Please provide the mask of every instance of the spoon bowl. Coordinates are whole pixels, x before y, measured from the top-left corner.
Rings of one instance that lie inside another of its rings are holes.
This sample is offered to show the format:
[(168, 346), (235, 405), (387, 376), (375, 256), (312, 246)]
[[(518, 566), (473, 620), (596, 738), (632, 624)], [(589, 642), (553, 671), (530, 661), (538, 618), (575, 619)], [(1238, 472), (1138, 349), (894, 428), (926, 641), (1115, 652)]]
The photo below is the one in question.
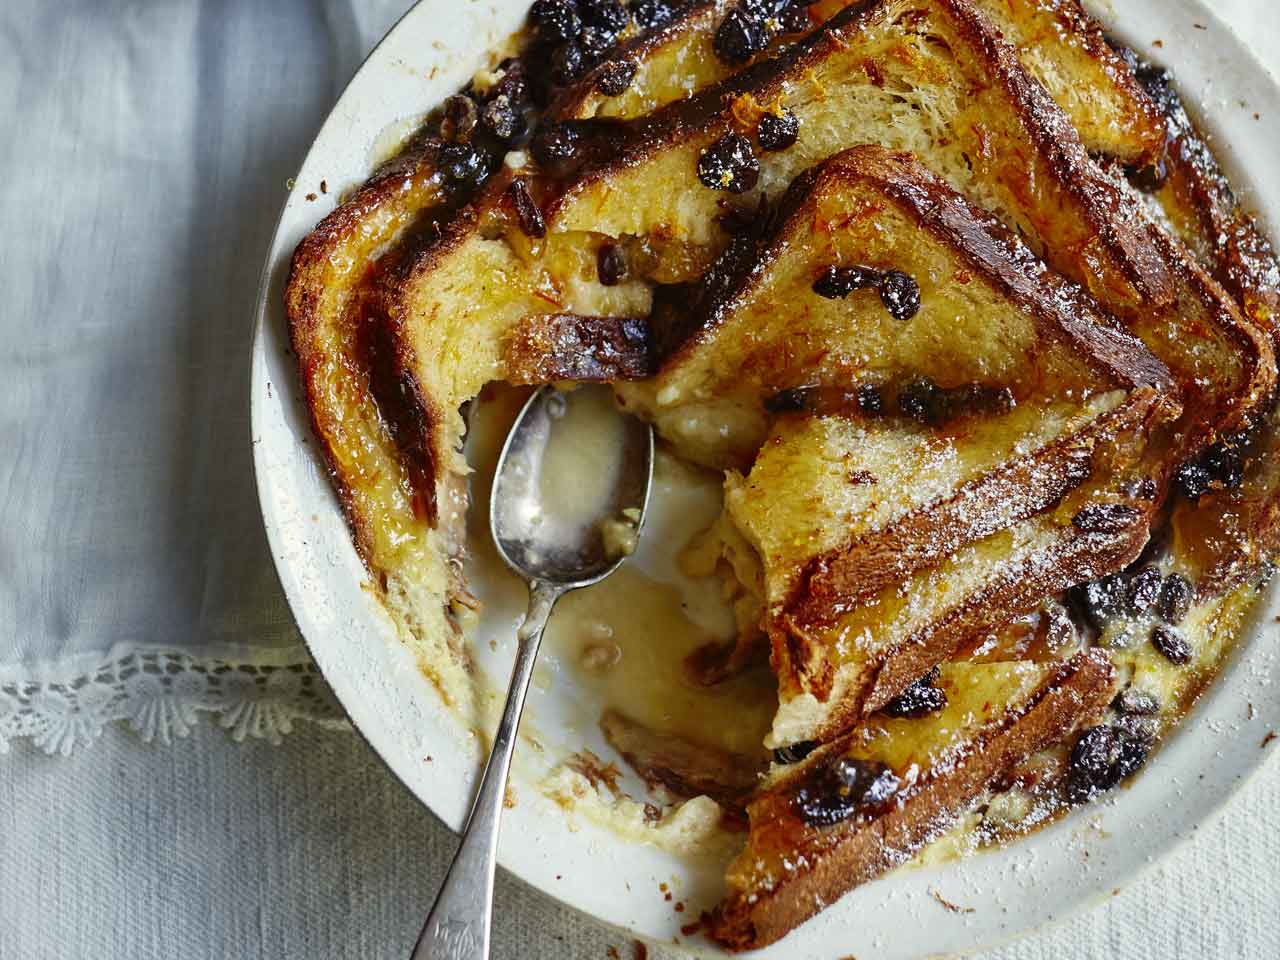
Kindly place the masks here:
[(651, 427), (632, 417), (617, 414), (609, 388), (593, 385), (565, 391), (547, 385), (531, 395), (512, 427), (498, 460), (490, 502), (490, 526), (499, 555), (521, 578), (577, 587), (600, 581), (615, 569), (628, 554), (626, 540), (635, 541), (647, 507), (653, 460), (653, 435)]

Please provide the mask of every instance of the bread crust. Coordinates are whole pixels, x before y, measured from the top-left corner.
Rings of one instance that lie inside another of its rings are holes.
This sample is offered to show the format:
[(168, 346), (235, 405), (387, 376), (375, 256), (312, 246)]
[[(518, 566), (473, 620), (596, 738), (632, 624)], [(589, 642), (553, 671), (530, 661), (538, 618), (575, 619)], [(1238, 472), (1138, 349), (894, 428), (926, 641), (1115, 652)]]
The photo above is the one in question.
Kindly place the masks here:
[[(849, 821), (826, 829), (822, 836), (793, 851), (788, 860), (796, 867), (770, 889), (732, 889), (716, 911), (711, 926), (712, 937), (734, 952), (761, 948), (777, 940), (854, 887), (905, 862), (978, 800), (988, 787), (1022, 761), (1096, 718), (1112, 699), (1116, 674), (1105, 651), (1093, 649), (1076, 655), (1042, 683), (1026, 703), (976, 734), (964, 759), (911, 786), (886, 813), (867, 821)], [(771, 799), (775, 801), (794, 780), (788, 778), (768, 789), (750, 805), (753, 838)], [(742, 858), (753, 855), (750, 838)]]

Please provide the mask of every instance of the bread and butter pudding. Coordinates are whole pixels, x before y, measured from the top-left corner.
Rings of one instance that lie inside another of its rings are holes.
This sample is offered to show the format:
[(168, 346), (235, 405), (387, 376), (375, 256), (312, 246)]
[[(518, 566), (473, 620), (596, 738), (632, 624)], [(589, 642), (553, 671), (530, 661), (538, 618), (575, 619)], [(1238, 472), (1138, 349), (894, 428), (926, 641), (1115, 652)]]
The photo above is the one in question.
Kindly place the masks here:
[[(732, 633), (674, 653), (663, 599), (630, 616), (632, 634), (652, 636), (645, 691), (681, 699), (684, 722), (672, 725), (615, 676), (626, 650), (602, 636), (583, 648), (583, 662), (610, 699), (599, 720), (607, 742), (653, 789), (626, 802), (642, 839), (697, 808), (736, 851), (709, 934), (733, 951), (768, 945), (850, 889), (944, 841), (970, 847), (1011, 840), (1134, 775), (1212, 677), (1238, 635), (1280, 545), (1275, 355), (1280, 268), (1163, 71), (1111, 42), (1076, 0), (700, 0), (537, 0), (526, 29), (297, 247), (286, 295), (291, 334), (317, 439), (377, 594), (446, 701), (464, 708), (473, 686), (469, 632), (481, 605), (468, 586), (468, 428), (508, 385), (609, 383), (619, 405), (656, 425), (667, 476), (722, 489), (706, 523), (669, 547), (711, 600), (730, 608)], [(575, 758), (549, 786), (569, 801), (600, 777)], [(583, 592), (584, 613), (618, 605)]]

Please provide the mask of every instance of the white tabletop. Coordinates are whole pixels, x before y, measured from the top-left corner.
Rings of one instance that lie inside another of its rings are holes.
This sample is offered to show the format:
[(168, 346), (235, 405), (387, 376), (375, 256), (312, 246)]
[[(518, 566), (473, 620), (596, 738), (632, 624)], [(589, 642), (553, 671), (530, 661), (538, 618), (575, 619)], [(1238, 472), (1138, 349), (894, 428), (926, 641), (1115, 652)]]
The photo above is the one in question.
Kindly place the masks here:
[[(6, 709), (45, 696), (44, 726), (0, 746), (0, 958), (365, 958), (405, 956), (448, 860), (454, 840), (384, 769), (356, 734), (332, 722), (332, 705), (308, 697), (312, 681), (266, 556), (250, 479), (245, 402), (249, 325), (261, 262), (289, 177), (345, 79), (407, 0), (5, 0), (0, 10), (1, 301), (0, 400), (0, 735)], [(1002, 960), (1280, 957), (1280, 766), (1273, 762), (1197, 838), (1090, 911), (984, 955)], [(505, 878), (499, 882), (495, 955), (501, 959), (630, 957), (629, 941)], [(247, 690), (241, 698), (161, 697), (132, 713), (116, 695), (132, 683), (139, 649), (175, 675), (228, 663)], [(1215, 0), (1212, 12), (1235, 26), (1262, 59), (1280, 70), (1280, 6), (1273, 0)], [(300, 689), (288, 708), (251, 694), (271, 670)], [(54, 722), (50, 704), (78, 706)]]

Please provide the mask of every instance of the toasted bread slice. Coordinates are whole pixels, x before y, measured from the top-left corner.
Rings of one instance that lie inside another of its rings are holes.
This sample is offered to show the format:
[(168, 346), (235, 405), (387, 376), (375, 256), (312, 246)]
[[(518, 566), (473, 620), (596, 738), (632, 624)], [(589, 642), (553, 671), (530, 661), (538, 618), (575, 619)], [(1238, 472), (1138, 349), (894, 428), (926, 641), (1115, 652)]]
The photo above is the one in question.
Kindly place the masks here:
[[(467, 396), (441, 382), (440, 369), (458, 354), (443, 344), (461, 331), (481, 331), (501, 341), (531, 314), (621, 309), (633, 314), (648, 306), (640, 287), (695, 280), (728, 241), (715, 221), (725, 195), (698, 182), (698, 158), (717, 138), (758, 118), (763, 104), (789, 109), (800, 118), (800, 139), (788, 150), (761, 154), (758, 192), (777, 193), (804, 167), (856, 141), (917, 149), (944, 178), (1015, 226), (1064, 273), (1075, 278), (1152, 347), (1190, 395), (1177, 449), (1193, 452), (1226, 427), (1237, 425), (1269, 389), (1275, 373), (1269, 345), (1171, 239), (1144, 216), (1137, 201), (1090, 160), (1075, 131), (990, 23), (967, 0), (879, 0), (852, 5), (804, 40), (715, 87), (632, 121), (595, 120), (556, 127), (552, 138), (570, 154), (534, 191), (546, 221), (546, 239), (530, 245), (498, 210), (501, 191), (491, 192), (406, 270), (389, 292), (398, 355), (422, 402), (429, 435), (424, 442), (441, 469), (455, 433), (448, 410)], [(589, 276), (593, 257), (610, 242), (620, 243), (629, 279), (606, 297)], [(494, 360), (479, 357), (467, 386), (498, 373)], [(625, 304), (617, 298), (627, 288), (635, 298)]]
[(552, 188), (544, 201), (550, 230), (568, 233), (588, 231), (616, 236), (667, 236), (695, 246), (722, 247), (727, 241), (716, 225), (722, 193), (703, 186), (694, 175), (700, 156), (734, 129), (750, 132), (764, 109), (789, 109), (799, 120), (799, 140), (789, 149), (759, 155), (760, 176), (752, 192), (776, 195), (804, 168), (845, 146), (866, 141), (914, 151), (947, 181), (1021, 232), (1049, 264), (1080, 284), (1150, 346), (1188, 391), (1188, 422), (1183, 425), (1181, 447), (1194, 451), (1223, 430), (1242, 423), (1274, 382), (1274, 361), (1266, 339), (1174, 241), (1148, 218), (1131, 192), (1091, 161), (1070, 123), (984, 16), (967, 0), (883, 0), (850, 6), (810, 37), (725, 83), (628, 125), (585, 123), (573, 128), (580, 142), (578, 171)]
[[(1123, 57), (1108, 45), (1100, 27), (1075, 0), (1046, 4), (1038, 0), (975, 0), (976, 4), (1019, 50), (1024, 63), (1066, 112), (1088, 150), (1133, 166), (1153, 161), (1164, 143), (1163, 115), (1124, 66)], [(735, 5), (731, 0), (702, 0), (684, 8), (668, 25), (627, 42), (612, 54), (609, 60), (632, 59), (638, 64), (634, 83), (622, 94), (610, 97), (598, 90), (598, 79), (608, 66), (602, 64), (558, 98), (547, 113), (553, 119), (628, 118), (644, 115), (728, 79), (736, 69), (714, 53), (714, 37), (727, 12)], [(820, 0), (807, 6), (812, 28), (851, 4), (850, 0)], [(800, 34), (788, 34), (783, 39), (797, 40)]]
[[(1251, 216), (1241, 208), (1209, 145), (1188, 114), (1166, 71), (1134, 59), (1137, 75), (1166, 114), (1168, 141), (1156, 168), (1162, 173), (1152, 197), (1181, 241), (1241, 305), (1245, 313), (1280, 346), (1280, 266), (1274, 250)], [(1187, 565), (1181, 572), (1192, 580), (1202, 598), (1227, 594), (1280, 552), (1280, 411), (1273, 410), (1242, 436), (1210, 452), (1212, 458), (1236, 458), (1240, 466), (1223, 477), (1209, 475), (1210, 489), (1195, 501), (1181, 500), (1175, 505), (1171, 520), (1178, 556)]]
[[(854, 887), (905, 862), (983, 799), (993, 784), (1036, 753), (1100, 717), (1114, 693), (1116, 675), (1105, 652), (1094, 649), (1059, 664), (1011, 663), (946, 665), (939, 681), (949, 703), (941, 712), (923, 718), (875, 718), (851, 734), (817, 750), (798, 766), (781, 769), (749, 805), (750, 828), (747, 845), (727, 871), (728, 894), (715, 913), (712, 936), (734, 951), (755, 949), (773, 942)], [(840, 797), (836, 766), (844, 761), (844, 769), (876, 777), (876, 785), (855, 804)]]
[[(686, 98), (694, 92), (721, 81), (731, 74), (733, 67), (719, 58), (714, 51), (714, 39), (717, 28), (737, 0), (696, 0), (678, 11), (670, 22), (658, 28), (645, 31), (615, 48), (605, 62), (594, 68), (579, 82), (560, 92), (548, 107), (547, 117), (560, 120), (602, 117), (622, 119), (645, 115), (671, 102)], [(636, 68), (632, 81), (622, 93), (611, 96), (600, 90), (600, 79), (617, 61), (634, 61)]]
[[(1119, 329), (1082, 290), (1052, 273), (1009, 231), (958, 194), (911, 156), (868, 145), (844, 151), (798, 177), (771, 218), (776, 225), (757, 238), (740, 237), (717, 263), (698, 292), (695, 309), (654, 312), (653, 340), (665, 358), (656, 377), (617, 388), (626, 405), (654, 422), (683, 456), (715, 467), (747, 464), (763, 441), (770, 409), (780, 393), (797, 389), (847, 391), (870, 386), (891, 396), (909, 379), (924, 377), (942, 389), (974, 384), (1006, 392), (1015, 404), (1033, 397), (1062, 397), (1079, 406), (1097, 392), (1150, 386), (1167, 393), (1172, 385), (1168, 371), (1132, 336)], [(909, 318), (894, 318), (873, 281), (843, 297), (822, 296), (815, 283), (831, 267), (850, 267), (903, 277), (919, 303)], [(703, 422), (735, 425), (733, 430), (702, 430)]]
[[(1138, 503), (1107, 536), (1082, 535), (1070, 518), (1089, 499), (1118, 500), (1127, 470), (1139, 461), (1152, 423), (1176, 415), (1168, 374), (1139, 341), (1114, 327), (1082, 291), (1045, 269), (1017, 239), (907, 156), (859, 146), (798, 177), (778, 210), (776, 227), (750, 245), (756, 259), (729, 254), (734, 269), (716, 277), (704, 327), (682, 341), (693, 359), (681, 370), (679, 352), (654, 382), (677, 412), (674, 426), (642, 401), (655, 395), (650, 382), (616, 387), (627, 404), (653, 416), (684, 455), (708, 460), (707, 448), (723, 453), (721, 434), (681, 433), (684, 396), (717, 425), (742, 419), (746, 408), (764, 424), (770, 412), (758, 400), (782, 389), (796, 412), (778, 417), (767, 439), (752, 436), (743, 450), (759, 451), (748, 477), (728, 475), (725, 510), (760, 558), (767, 627), (781, 687), (771, 746), (830, 737), (880, 706), (979, 631), (990, 630), (1059, 590), (1123, 567), (1141, 550), (1153, 502)], [(830, 300), (813, 292), (814, 279), (831, 263), (919, 278), (919, 309), (908, 319), (894, 318), (873, 288)], [(977, 406), (933, 424), (899, 414), (902, 382), (924, 375), (944, 390), (981, 384)], [(998, 390), (1008, 406), (995, 408), (980, 401)], [(868, 386), (876, 402), (866, 411)]]

